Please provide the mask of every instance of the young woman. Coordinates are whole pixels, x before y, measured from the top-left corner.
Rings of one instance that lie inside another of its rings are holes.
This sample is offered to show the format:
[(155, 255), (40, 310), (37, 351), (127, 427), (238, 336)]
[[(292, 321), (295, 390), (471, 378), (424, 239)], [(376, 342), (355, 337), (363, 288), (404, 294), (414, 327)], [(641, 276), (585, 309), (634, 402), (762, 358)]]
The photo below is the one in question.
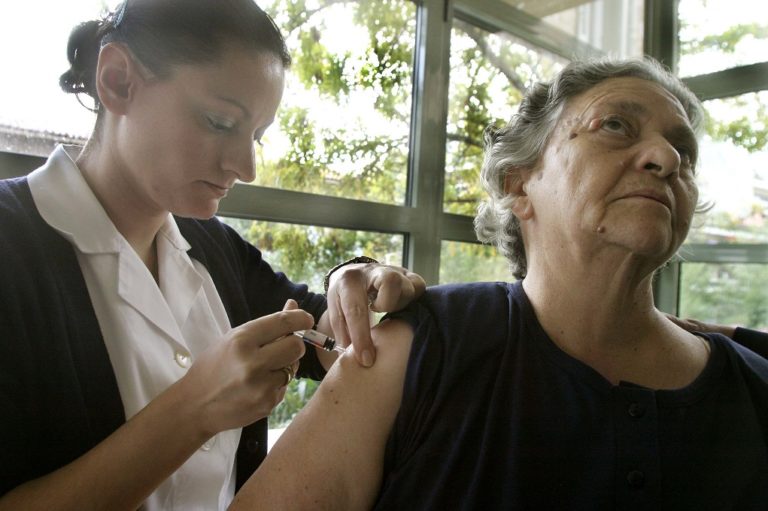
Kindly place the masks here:
[(290, 59), (282, 37), (270, 18), (250, 0), (129, 0), (104, 19), (85, 23), (73, 30), (67, 50), (71, 67), (60, 79), (65, 92), (88, 94), (96, 101), (98, 116), (92, 136), (84, 148), (57, 147), (45, 165), (25, 178), (0, 182), (0, 411), (0, 509), (219, 509), (229, 505), (237, 485), (256, 468), (266, 454), (266, 415), (280, 401), (293, 374), (320, 378), (334, 357), (308, 349), (292, 331), (314, 327), (331, 334), (331, 323), (343, 345), (354, 339), (363, 366), (375, 362), (368, 324), (368, 291), (377, 293), (373, 308), (396, 311), (424, 290), (423, 279), (403, 269), (376, 265), (349, 264), (333, 274), (327, 300), (271, 270), (256, 249), (214, 218), (219, 202), (236, 182), (254, 179), (254, 144), (274, 120)]

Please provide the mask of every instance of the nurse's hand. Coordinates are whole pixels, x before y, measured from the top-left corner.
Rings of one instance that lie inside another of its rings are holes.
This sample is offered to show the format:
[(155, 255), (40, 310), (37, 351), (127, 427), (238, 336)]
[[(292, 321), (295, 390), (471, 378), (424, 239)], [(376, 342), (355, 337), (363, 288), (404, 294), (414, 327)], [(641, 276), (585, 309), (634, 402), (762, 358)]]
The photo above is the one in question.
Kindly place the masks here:
[(295, 373), (305, 349), (303, 341), (291, 332), (311, 328), (314, 323), (313, 317), (305, 311), (294, 309), (287, 304), (283, 311), (259, 318), (232, 329), (218, 342), (205, 351), (191, 367), (188, 372), (177, 384), (185, 386), (186, 398), (195, 403), (204, 432), (210, 436), (225, 430), (244, 426), (269, 415), (273, 408), (283, 399), (287, 384)]
[(688, 318), (683, 319), (667, 313), (667, 318), (684, 329), (690, 332), (713, 332), (720, 333), (732, 339), (736, 328), (735, 326), (724, 325), (705, 323), (694, 319)]
[(328, 305), (328, 317), (335, 338), (343, 347), (353, 344), (356, 360), (365, 367), (373, 365), (375, 358), (375, 349), (370, 335), (371, 323), (370, 312), (392, 312), (400, 310), (423, 294), (426, 288), (426, 284), (422, 277), (401, 267), (374, 263), (366, 264), (348, 264), (331, 273), (327, 295)]

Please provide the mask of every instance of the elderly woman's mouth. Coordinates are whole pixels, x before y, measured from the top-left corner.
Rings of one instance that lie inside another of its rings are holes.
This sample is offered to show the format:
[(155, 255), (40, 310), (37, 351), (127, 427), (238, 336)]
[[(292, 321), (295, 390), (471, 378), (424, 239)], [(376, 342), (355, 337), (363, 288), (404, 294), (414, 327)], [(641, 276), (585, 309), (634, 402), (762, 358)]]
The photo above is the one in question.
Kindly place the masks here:
[(654, 192), (641, 191), (643, 192), (634, 192), (621, 198), (628, 199), (634, 199), (647, 200), (659, 203), (666, 207), (667, 209), (671, 210), (671, 201), (666, 195)]

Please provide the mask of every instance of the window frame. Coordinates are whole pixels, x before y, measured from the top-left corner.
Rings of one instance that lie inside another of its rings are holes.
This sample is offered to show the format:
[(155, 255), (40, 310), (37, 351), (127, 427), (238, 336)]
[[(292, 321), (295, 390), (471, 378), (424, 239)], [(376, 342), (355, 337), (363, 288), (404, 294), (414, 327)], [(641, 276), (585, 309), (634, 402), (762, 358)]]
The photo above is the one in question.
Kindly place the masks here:
[[(675, 258), (659, 272), (654, 282), (654, 294), (657, 307), (662, 311), (677, 315), (680, 309), (681, 292), (680, 287), (681, 263), (745, 263), (768, 264), (768, 244), (700, 244), (686, 243), (682, 249), (685, 254), (685, 261)], [(724, 98), (768, 89), (768, 61), (748, 65), (738, 66), (707, 74), (690, 76), (682, 79), (701, 101)], [(679, 57), (679, 38), (678, 0), (646, 0), (646, 22), (652, 29), (645, 31), (645, 53), (661, 61), (669, 67), (673, 72), (677, 72), (677, 61)]]
[[(450, 41), (454, 17), (484, 29), (505, 31), (542, 49), (567, 58), (596, 56), (601, 52), (570, 35), (500, 0), (414, 0), (417, 8), (410, 143), (405, 203), (401, 206), (248, 185), (237, 185), (221, 203), (219, 214), (239, 218), (369, 231), (398, 233), (404, 235), (403, 264), (423, 276), (429, 284), (438, 284), (441, 244), (442, 240), (477, 243), (472, 217), (443, 212), (443, 192), (445, 173)], [(677, 0), (644, 0), (644, 52), (675, 70), (679, 48), (678, 36)], [(711, 99), (768, 89), (768, 61), (707, 74), (683, 79), (702, 99)], [(689, 245), (685, 246), (686, 260), (692, 262), (732, 262), (739, 257), (761, 264), (768, 264), (768, 245)], [(658, 276), (654, 283), (657, 306), (664, 311), (677, 313), (679, 301), (679, 261), (672, 261)], [(0, 145), (0, 179), (24, 175), (46, 161), (41, 156), (22, 154)], [(51, 145), (50, 134), (40, 133), (39, 140)]]

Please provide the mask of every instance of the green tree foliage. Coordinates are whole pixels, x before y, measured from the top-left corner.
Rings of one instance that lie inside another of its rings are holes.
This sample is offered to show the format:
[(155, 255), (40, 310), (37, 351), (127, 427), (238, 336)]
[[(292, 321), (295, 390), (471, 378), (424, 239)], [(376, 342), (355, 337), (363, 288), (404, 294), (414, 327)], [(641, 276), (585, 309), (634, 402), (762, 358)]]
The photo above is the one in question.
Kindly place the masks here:
[[(311, 106), (287, 105), (281, 108), (277, 122), (287, 139), (287, 149), (275, 161), (262, 160), (255, 184), (390, 203), (402, 202), (405, 193), (415, 28), (415, 4), (402, 0), (371, 1), (333, 0), (290, 0), (263, 4), (286, 33), (293, 59), (293, 72), (303, 87), (341, 111), (348, 108), (354, 95), (370, 95), (370, 116), (393, 127), (384, 134), (373, 134), (363, 126), (319, 126), (310, 114)], [(482, 154), (483, 131), (489, 124), (502, 125), (508, 121), (526, 86), (555, 72), (556, 65), (520, 44), (457, 21), (453, 36), (463, 40), (451, 57), (453, 89), (450, 96), (446, 171), (445, 208), (450, 212), (473, 215), (482, 194), (478, 177)], [(349, 256), (362, 253), (387, 254), (392, 262), (401, 263), (402, 237), (299, 226), (254, 222), (241, 232), (264, 251), (268, 261), (295, 280), (317, 285), (324, 270)], [(441, 281), (507, 279), (506, 263), (485, 264), (496, 251), (479, 245), (459, 244), (442, 261)], [(353, 23), (367, 32), (367, 47), (340, 50), (331, 48), (328, 30), (340, 9), (351, 9)]]
[[(763, 264), (732, 264), (682, 263), (680, 315), (714, 323), (743, 325), (757, 328), (768, 329), (768, 266)], [(708, 111), (705, 127), (706, 134), (714, 141), (730, 143), (751, 153), (764, 151), (768, 140), (768, 116), (760, 94), (748, 94), (717, 101), (719, 110), (727, 112), (727, 119), (716, 118)], [(705, 220), (708, 232), (694, 231), (689, 238), (690, 242), (711, 243), (714, 237), (720, 242), (759, 242), (765, 239), (768, 216), (763, 205), (756, 203), (741, 216), (726, 212), (707, 212)], [(734, 53), (740, 44), (749, 39), (768, 37), (768, 26), (753, 23), (733, 26), (719, 34), (707, 34), (681, 41), (681, 54), (690, 55), (711, 51)]]
[(304, 379), (296, 379), (289, 383), (284, 399), (272, 412), (269, 418), (269, 425), (271, 429), (276, 428), (281, 428), (287, 426), (316, 391), (318, 383), (312, 380)]
[(476, 244), (443, 241), (441, 249), (440, 281), (445, 283), (458, 282), (503, 281), (510, 281), (512, 277), (508, 261), (496, 251), (494, 247)]
[[(287, 38), (293, 60), (292, 73), (298, 89), (315, 99), (303, 102), (284, 101), (276, 122), (286, 142), (278, 157), (261, 157), (256, 184), (335, 196), (396, 204), (404, 202), (408, 160), (416, 16), (416, 3), (405, 0), (273, 0), (259, 3), (273, 16)], [(514, 38), (485, 31), (455, 19), (451, 47), (444, 201), (445, 211), (472, 216), (483, 193), (479, 186), (479, 171), (482, 161), (483, 132), (488, 125), (504, 126), (514, 112), (526, 88), (535, 81), (551, 78), (565, 62), (530, 48)], [(295, 281), (306, 282), (317, 291), (324, 272), (340, 261), (363, 252), (401, 265), (402, 236), (262, 222), (230, 220), (244, 236), (263, 251), (268, 261)], [(473, 244), (445, 242), (441, 264), (441, 281), (493, 280), (510, 278), (506, 262), (491, 248)], [(731, 141), (751, 151), (763, 150), (766, 143), (766, 111), (757, 98), (757, 123), (750, 117), (722, 121), (707, 119), (707, 134), (714, 139)], [(682, 51), (692, 53), (714, 48), (729, 52), (746, 37), (765, 37), (765, 26), (747, 25), (683, 43)], [(293, 382), (285, 400), (272, 417), (272, 427), (282, 425), (292, 417), (315, 388), (311, 382)], [(694, 292), (689, 311), (695, 316), (706, 319), (700, 312), (711, 306), (702, 290), (714, 286), (710, 271), (688, 270), (688, 282)], [(752, 324), (765, 324), (765, 304), (755, 297), (745, 317)], [(746, 269), (730, 268), (727, 280), (721, 271), (717, 285), (729, 290), (727, 282), (738, 282)], [(338, 19), (345, 19), (344, 32), (357, 43), (339, 49)], [(360, 110), (355, 120), (337, 121), (336, 117)], [(744, 219), (720, 218), (716, 221), (732, 226)]]
[[(479, 185), (479, 175), (483, 154), (483, 133), (488, 126), (503, 127), (510, 119), (521, 99), (526, 88), (534, 82), (551, 78), (560, 67), (560, 63), (528, 48), (512, 38), (490, 33), (455, 19), (452, 37), (451, 73), (451, 87), (449, 99), (444, 207), (448, 212), (473, 216), (484, 193)], [(483, 248), (478, 248), (477, 256), (481, 254)]]
[[(706, 125), (706, 132), (713, 140), (722, 141), (728, 141), (751, 152), (761, 151), (765, 146), (768, 139), (768, 126), (765, 107), (760, 100), (759, 96), (753, 94), (725, 100), (734, 108), (745, 112), (744, 116), (726, 121), (720, 121), (708, 117)], [(680, 42), (680, 49), (681, 55), (694, 55), (714, 51), (721, 53), (731, 54), (735, 53), (740, 45), (751, 39), (763, 39), (768, 38), (768, 25), (752, 23), (732, 26), (720, 33), (714, 34), (703, 34), (698, 37), (687, 38)], [(684, 30), (695, 31), (695, 27), (690, 27), (682, 23)]]
[[(320, 126), (312, 120), (309, 106), (286, 106), (279, 113), (279, 124), (291, 147), (274, 162), (264, 162), (255, 184), (389, 203), (400, 203), (404, 200), (407, 168), (411, 81), (415, 27), (415, 6), (410, 2), (399, 0), (375, 1), (291, 0), (263, 4), (286, 34), (294, 59), (293, 73), (305, 91), (330, 104), (335, 112), (345, 112), (365, 98), (368, 110), (357, 125), (340, 125)], [(367, 31), (367, 45), (338, 52), (329, 46), (340, 27), (333, 25), (335, 17), (351, 10), (354, 25)], [(370, 129), (372, 125), (389, 126), (384, 134)]]
[(751, 153), (762, 151), (768, 142), (768, 114), (759, 94), (748, 94), (748, 95), (720, 100), (728, 105), (731, 111), (742, 112), (742, 115), (727, 121), (716, 120), (709, 113), (706, 119), (705, 128), (706, 132), (713, 140), (728, 142), (745, 149)]
[(768, 35), (768, 26), (754, 23), (750, 24), (741, 24), (730, 27), (721, 33), (706, 35), (702, 37), (685, 41), (681, 41), (680, 50), (683, 55), (690, 55), (710, 50), (716, 50), (726, 53), (734, 53), (741, 42), (746, 38), (765, 39)]
[(307, 283), (313, 291), (322, 292), (322, 279), (326, 271), (340, 262), (361, 254), (374, 254), (379, 260), (400, 265), (402, 260), (402, 236), (382, 233), (356, 231), (310, 226), (292, 225), (253, 221), (245, 234), (246, 238), (263, 251), (265, 259), (285, 273), (294, 281)]
[(697, 318), (703, 321), (721, 324), (747, 325), (755, 328), (768, 329), (768, 295), (765, 291), (768, 286), (768, 265), (760, 264), (725, 264), (683, 263), (682, 268), (682, 283), (681, 316)]

